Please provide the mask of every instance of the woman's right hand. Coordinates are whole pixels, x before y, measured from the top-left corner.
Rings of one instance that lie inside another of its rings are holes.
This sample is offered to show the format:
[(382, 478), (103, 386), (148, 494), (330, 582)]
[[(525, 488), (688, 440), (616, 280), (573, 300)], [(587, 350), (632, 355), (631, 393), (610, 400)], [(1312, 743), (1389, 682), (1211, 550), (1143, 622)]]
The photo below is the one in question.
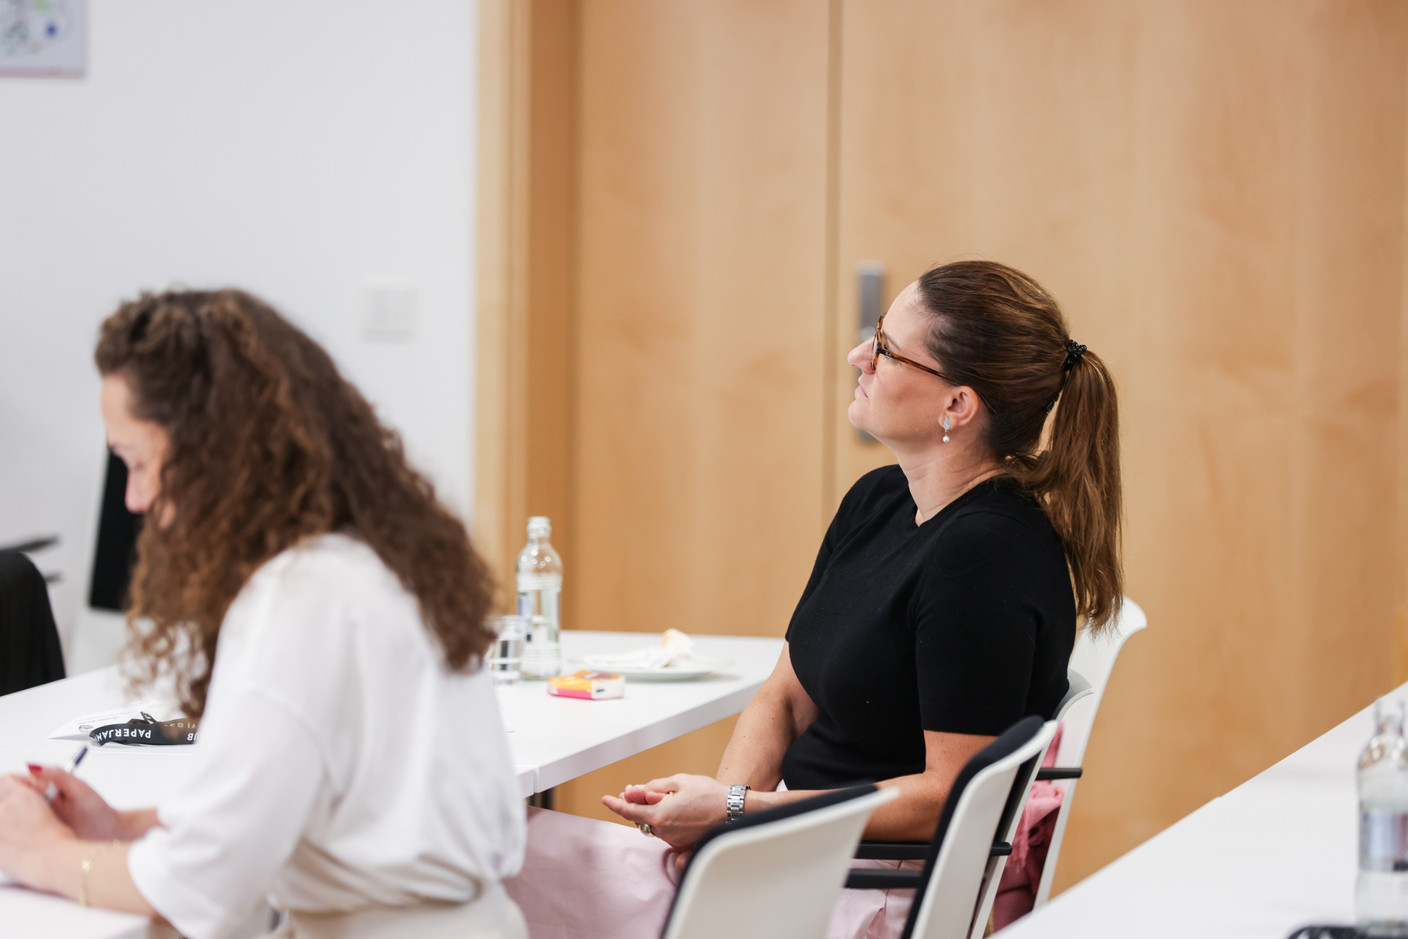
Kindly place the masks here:
[(27, 764), (29, 772), (28, 783), (43, 796), (52, 783), (58, 792), (50, 804), (55, 815), (73, 830), (77, 837), (85, 840), (108, 841), (120, 838), (120, 814), (110, 806), (88, 785), (71, 774), (59, 768)]
[(728, 788), (710, 777), (685, 774), (650, 781), (643, 786), (631, 786), (619, 796), (602, 796), (602, 804), (631, 823), (639, 825), (649, 823), (653, 835), (677, 849), (690, 849), (705, 832), (725, 820)]

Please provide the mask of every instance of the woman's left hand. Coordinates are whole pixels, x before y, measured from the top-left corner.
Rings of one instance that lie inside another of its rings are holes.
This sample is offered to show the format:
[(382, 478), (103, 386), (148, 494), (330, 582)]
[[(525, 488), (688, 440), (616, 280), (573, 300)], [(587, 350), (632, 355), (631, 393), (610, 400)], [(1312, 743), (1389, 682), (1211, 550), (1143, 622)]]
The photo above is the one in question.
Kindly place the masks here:
[(677, 775), (651, 781), (643, 786), (631, 786), (619, 796), (604, 796), (601, 801), (607, 808), (634, 824), (649, 824), (653, 834), (675, 848), (690, 848), (709, 829), (724, 821), (726, 816), (727, 787), (710, 777), (697, 775)]
[(43, 797), (29, 781), (13, 776), (0, 777), (0, 870), (21, 883), (34, 883), (35, 873), (29, 869), (38, 859), (40, 845), (74, 837), (73, 832), (56, 817)]

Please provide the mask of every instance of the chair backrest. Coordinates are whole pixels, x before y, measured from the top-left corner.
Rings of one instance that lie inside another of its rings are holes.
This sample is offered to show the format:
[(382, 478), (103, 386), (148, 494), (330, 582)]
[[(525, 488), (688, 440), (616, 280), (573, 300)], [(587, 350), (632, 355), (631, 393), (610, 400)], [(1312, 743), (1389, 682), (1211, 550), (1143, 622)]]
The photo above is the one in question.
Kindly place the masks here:
[(816, 939), (823, 936), (866, 822), (874, 808), (898, 796), (898, 790), (868, 785), (830, 792), (783, 806), (745, 815), (734, 824), (714, 827), (700, 839), (688, 863), (662, 933), (662, 939), (715, 939), (722, 935), (737, 939)]
[(1117, 659), (1125, 643), (1131, 636), (1147, 627), (1147, 618), (1141, 607), (1129, 598), (1125, 598), (1119, 615), (1113, 624), (1098, 637), (1085, 629), (1077, 638), (1069, 665), (1088, 681), (1095, 694), (1066, 717), (1058, 754), (1058, 762), (1065, 767), (1081, 765), (1094, 720)]
[[(1010, 848), (1014, 844), (1032, 784), (1049, 748), (1049, 743), (1034, 760), (1023, 764), (1002, 815), (997, 835), (998, 841)], [(990, 857), (983, 881), (969, 939), (983, 939), (989, 917), (993, 907), (1009, 855), (1001, 852)], [(1093, 689), (1085, 678), (1072, 668), (1068, 672), (1068, 690), (1059, 703), (1052, 724), (1058, 727), (1075, 704), (1093, 694)]]
[[(1063, 768), (1080, 769), (1098, 710), (1118, 656), (1128, 638), (1147, 627), (1147, 617), (1139, 605), (1126, 596), (1117, 620), (1100, 637), (1085, 631), (1077, 638), (1071, 660), (1071, 672), (1082, 677), (1089, 683), (1091, 693), (1072, 706), (1063, 720), (1061, 740), (1058, 749), (1056, 765)], [(1055, 782), (1064, 790), (1033, 905), (1040, 906), (1049, 898), (1057, 859), (1063, 839), (1077, 780), (1073, 778)]]
[(1033, 716), (1018, 722), (969, 760), (957, 777), (947, 799), (913, 901), (903, 935), (933, 939), (952, 939), (968, 935), (975, 921), (983, 880), (1004, 813), (1019, 778), (1025, 775), (1029, 786), (1031, 773), (1054, 733), (1055, 723)]
[(0, 694), (7, 694), (66, 677), (60, 641), (52, 613), (46, 580), (31, 560), (18, 550), (0, 551)]

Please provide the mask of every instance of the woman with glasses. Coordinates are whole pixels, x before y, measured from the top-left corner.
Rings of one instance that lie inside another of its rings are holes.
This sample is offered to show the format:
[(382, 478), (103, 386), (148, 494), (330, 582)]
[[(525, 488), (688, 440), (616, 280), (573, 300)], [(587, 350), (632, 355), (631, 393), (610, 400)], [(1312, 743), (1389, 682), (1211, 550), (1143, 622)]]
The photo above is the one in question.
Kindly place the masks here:
[(166, 292), (127, 302), (102, 325), (96, 355), (108, 443), (128, 467), (127, 506), (145, 516), (132, 583), (129, 663), (139, 680), (173, 682), (187, 714), (201, 720), (184, 786), (154, 808), (116, 812), (79, 778), (56, 768), (31, 766), (29, 775), (0, 778), (0, 870), (21, 883), (91, 904), (162, 917), (193, 939), (236, 935), (269, 904), (289, 914), (279, 936), (525, 936), (522, 918), (499, 884), (520, 865), (524, 835), (522, 804), (490, 679), (479, 665), (494, 636), (483, 622), (490, 603), (491, 581), (462, 524), (439, 502), (429, 482), (408, 464), (398, 439), (316, 343), (264, 303), (239, 290)]
[[(740, 717), (715, 778), (677, 774), (602, 799), (611, 810), (672, 847), (687, 849), (710, 827), (740, 815), (833, 788), (871, 781), (898, 789), (901, 797), (875, 810), (865, 837), (890, 841), (930, 840), (955, 775), (970, 757), (1024, 715), (1051, 717), (1067, 689), (1067, 667), (1079, 620), (1097, 631), (1113, 621), (1122, 597), (1119, 527), (1121, 501), (1115, 388), (1099, 356), (1072, 340), (1056, 302), (1035, 280), (999, 263), (971, 261), (937, 267), (905, 288), (882, 317), (874, 338), (853, 348), (847, 360), (860, 371), (848, 419), (891, 449), (897, 463), (864, 475), (845, 497), (826, 534), (775, 670)], [(508, 884), (537, 935), (571, 935), (537, 927), (554, 912), (537, 887), (553, 881), (559, 857), (546, 843), (575, 831), (597, 844), (634, 892), (621, 903), (617, 891), (595, 884), (572, 898), (573, 913), (622, 937), (657, 931), (668, 906), (669, 884), (659, 887), (662, 849), (632, 848), (594, 823), (534, 812), (524, 875)], [(898, 935), (909, 907), (906, 892), (847, 891), (832, 921), (832, 937)]]

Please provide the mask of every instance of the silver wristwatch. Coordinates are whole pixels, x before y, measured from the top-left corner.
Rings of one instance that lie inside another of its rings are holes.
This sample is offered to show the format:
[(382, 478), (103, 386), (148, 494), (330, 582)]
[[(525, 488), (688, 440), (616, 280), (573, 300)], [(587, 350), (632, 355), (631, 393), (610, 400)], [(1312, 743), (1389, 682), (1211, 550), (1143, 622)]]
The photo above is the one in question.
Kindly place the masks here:
[(741, 818), (744, 812), (745, 794), (751, 787), (747, 785), (738, 784), (729, 786), (726, 805), (726, 823), (732, 823)]

